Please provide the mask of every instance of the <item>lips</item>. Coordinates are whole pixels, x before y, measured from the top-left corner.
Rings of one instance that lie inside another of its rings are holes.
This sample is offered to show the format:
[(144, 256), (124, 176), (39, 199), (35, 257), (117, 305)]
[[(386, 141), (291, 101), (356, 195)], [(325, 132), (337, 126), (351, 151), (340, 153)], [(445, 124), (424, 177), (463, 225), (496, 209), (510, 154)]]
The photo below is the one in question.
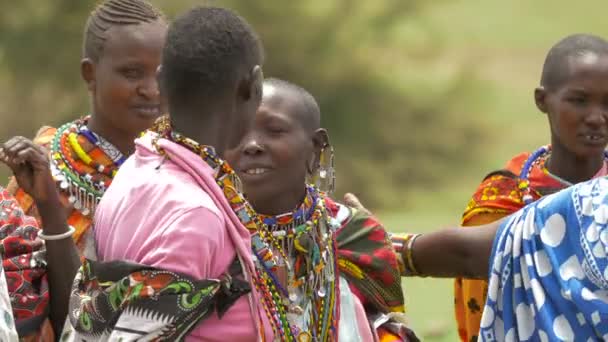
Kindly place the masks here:
[(241, 164), (242, 166), (237, 168), (240, 178), (245, 182), (254, 182), (260, 180), (265, 179), (271, 175), (273, 169), (267, 165), (255, 163), (248, 163), (246, 164)]
[(271, 171), (270, 170), (269, 168), (251, 168), (243, 171), (243, 173), (247, 174), (248, 175), (261, 175)]
[(585, 134), (582, 134), (581, 136), (585, 143), (591, 145), (599, 145), (603, 146), (607, 144), (608, 142), (607, 137), (605, 134), (597, 133), (589, 133)]
[(133, 107), (133, 110), (140, 116), (146, 118), (155, 118), (160, 116), (161, 114), (161, 109), (160, 105), (138, 105)]

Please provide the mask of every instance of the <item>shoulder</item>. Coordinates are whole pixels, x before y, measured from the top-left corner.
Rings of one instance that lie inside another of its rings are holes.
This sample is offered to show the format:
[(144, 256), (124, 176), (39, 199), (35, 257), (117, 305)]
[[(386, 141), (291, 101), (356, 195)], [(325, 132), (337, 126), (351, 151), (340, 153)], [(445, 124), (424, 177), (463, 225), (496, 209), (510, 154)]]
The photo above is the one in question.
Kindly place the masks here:
[(523, 152), (515, 156), (507, 162), (504, 169), (494, 171), (487, 174), (475, 190), (463, 214), (462, 223), (466, 224), (472, 220), (475, 216), (484, 214), (499, 215), (505, 215), (513, 212), (521, 208), (524, 204), (519, 186), (520, 181), (519, 176), (525, 163), (532, 153), (527, 152)]
[(517, 175), (519, 175), (520, 174), (525, 163), (530, 157), (532, 153), (528, 152), (523, 152), (516, 155), (507, 162), (505, 166), (505, 169)]
[(208, 193), (204, 190), (200, 186), (190, 174), (169, 161), (164, 161), (160, 158), (149, 159), (142, 161), (136, 155), (131, 157), (123, 165), (103, 197), (102, 203), (106, 197), (121, 198), (128, 200), (136, 200), (152, 201), (161, 206), (180, 208), (204, 208), (220, 216), (218, 207)]

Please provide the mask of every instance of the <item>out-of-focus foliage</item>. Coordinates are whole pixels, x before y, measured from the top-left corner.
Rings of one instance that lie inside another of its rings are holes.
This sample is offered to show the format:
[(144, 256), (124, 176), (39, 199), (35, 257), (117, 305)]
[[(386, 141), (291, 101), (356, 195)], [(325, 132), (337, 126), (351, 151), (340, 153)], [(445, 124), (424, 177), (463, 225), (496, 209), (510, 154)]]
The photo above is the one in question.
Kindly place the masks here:
[[(466, 113), (465, 102), (477, 86), (469, 65), (446, 59), (440, 35), (417, 14), (430, 4), (425, 1), (380, 0), (376, 1), (317, 0), (297, 1), (264, 0), (258, 1), (212, 1), (216, 5), (234, 8), (254, 26), (263, 40), (267, 55), (265, 74), (294, 82), (310, 90), (321, 104), (324, 126), (328, 128), (336, 149), (339, 191), (353, 191), (361, 195), (369, 206), (404, 205), (408, 189), (414, 186), (438, 189), (447, 171), (456, 172), (482, 139), (480, 124), (463, 119)], [(66, 0), (21, 0), (17, 2), (2, 1), (0, 5), (0, 93), (1, 141), (13, 134), (32, 135), (41, 124), (57, 124), (87, 112), (88, 104), (87, 92), (79, 78), (79, 65), (82, 28), (94, 2)], [(153, 2), (171, 17), (200, 2), (189, 0), (159, 0)]]

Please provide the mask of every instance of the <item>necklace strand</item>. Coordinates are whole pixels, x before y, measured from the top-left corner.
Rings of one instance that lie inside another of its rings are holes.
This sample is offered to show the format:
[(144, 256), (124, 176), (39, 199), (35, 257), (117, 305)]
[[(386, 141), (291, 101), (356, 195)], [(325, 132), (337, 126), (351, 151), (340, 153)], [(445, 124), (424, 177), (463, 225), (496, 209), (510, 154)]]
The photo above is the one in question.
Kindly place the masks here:
[[(230, 166), (218, 157), (212, 147), (200, 145), (195, 141), (171, 130), (169, 124), (160, 122), (152, 130), (158, 134), (153, 140), (153, 144), (158, 152), (166, 158), (171, 159), (158, 144), (160, 138), (168, 139), (188, 149), (197, 155), (216, 171), (216, 183), (220, 186), (232, 208), (245, 227), (252, 233), (252, 251), (256, 272), (252, 275), (255, 286), (261, 296), (263, 308), (271, 323), (273, 331), (282, 341), (335, 341), (337, 337), (337, 318), (339, 314), (337, 268), (335, 235), (330, 232), (324, 201), (316, 192), (310, 192), (311, 198), (315, 198), (312, 210), (295, 211), (299, 214), (305, 213), (306, 217), (305, 223), (291, 229), (284, 229), (284, 233), (274, 234), (283, 227), (278, 222), (289, 222), (288, 226), (302, 219), (293, 215), (282, 215), (264, 218), (275, 223), (275, 227), (271, 230), (236, 189), (234, 183), (238, 178)], [(308, 325), (300, 327), (293, 323), (290, 316), (307, 315)], [(277, 273), (283, 266), (287, 268), (287, 289), (282, 282)], [(302, 300), (308, 303), (306, 307), (300, 307)], [(296, 290), (301, 292), (305, 296), (297, 296)], [(286, 243), (287, 239), (293, 240), (293, 244)], [(293, 248), (284, 248), (291, 244)]]

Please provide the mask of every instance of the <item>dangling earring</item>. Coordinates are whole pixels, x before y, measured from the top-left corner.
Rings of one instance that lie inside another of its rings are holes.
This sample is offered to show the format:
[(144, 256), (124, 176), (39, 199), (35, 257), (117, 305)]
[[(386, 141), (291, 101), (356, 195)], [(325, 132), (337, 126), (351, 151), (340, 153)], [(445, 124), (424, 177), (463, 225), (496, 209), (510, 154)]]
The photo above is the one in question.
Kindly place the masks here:
[(335, 179), (334, 156), (334, 150), (332, 146), (328, 144), (321, 149), (319, 160), (319, 166), (316, 173), (313, 177), (314, 183), (319, 190), (329, 195), (331, 195), (335, 189)]

